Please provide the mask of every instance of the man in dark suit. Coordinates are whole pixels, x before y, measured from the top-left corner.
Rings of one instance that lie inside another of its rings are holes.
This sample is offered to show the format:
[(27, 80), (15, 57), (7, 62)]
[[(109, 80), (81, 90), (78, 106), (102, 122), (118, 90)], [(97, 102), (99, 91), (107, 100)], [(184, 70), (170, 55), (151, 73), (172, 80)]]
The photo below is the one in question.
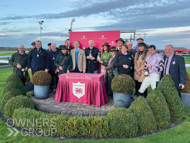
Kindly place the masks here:
[(48, 43), (48, 47), (47, 51), (51, 51), (51, 43)]
[(55, 71), (56, 67), (55, 68), (54, 62), (57, 56), (60, 52), (60, 49), (56, 48), (56, 44), (54, 43), (52, 43), (51, 46), (51, 50), (48, 52), (49, 56), (49, 71), (47, 71), (51, 74), (52, 78), (52, 81), (50, 85), (50, 92), (49, 90), (50, 94), (53, 90), (54, 82), (57, 87), (58, 79), (59, 78), (55, 75)]
[(161, 75), (161, 77), (162, 77), (169, 74), (172, 76), (178, 90), (179, 94), (180, 98), (181, 96), (181, 88), (182, 90), (185, 86), (186, 80), (186, 71), (184, 58), (182, 56), (176, 55), (174, 53), (173, 46), (171, 45), (167, 45), (165, 48), (164, 65), (164, 70)]
[(92, 73), (97, 74), (98, 72), (98, 67), (99, 65), (97, 61), (97, 57), (99, 52), (98, 48), (95, 48), (94, 46), (94, 42), (93, 40), (89, 40), (89, 47), (85, 49), (85, 53), (87, 61), (86, 62), (87, 69), (87, 73)]
[(30, 72), (31, 70), (32, 74), (32, 75), (37, 71), (41, 70), (45, 70), (43, 71), (48, 72), (49, 68), (49, 56), (48, 52), (44, 49), (43, 50), (41, 41), (37, 40), (39, 41), (36, 41), (36, 46), (35, 48), (31, 50), (28, 60), (28, 68)]

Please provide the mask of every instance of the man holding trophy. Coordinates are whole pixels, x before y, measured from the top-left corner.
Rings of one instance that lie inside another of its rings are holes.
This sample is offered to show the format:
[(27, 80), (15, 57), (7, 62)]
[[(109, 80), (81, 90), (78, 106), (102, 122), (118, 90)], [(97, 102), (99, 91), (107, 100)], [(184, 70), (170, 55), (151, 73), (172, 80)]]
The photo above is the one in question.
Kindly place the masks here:
[[(99, 64), (98, 60), (100, 60), (100, 57), (98, 48), (95, 48), (94, 46), (94, 42), (95, 41), (91, 40), (89, 42), (89, 47), (85, 49), (86, 59), (87, 59), (86, 64), (87, 68), (85, 69), (87, 69), (87, 73), (98, 73), (98, 70)], [(98, 56), (99, 54), (99, 58)]]
[(139, 90), (140, 95), (143, 95), (146, 89), (151, 85), (152, 89), (155, 89), (158, 84), (158, 83), (160, 80), (160, 73), (163, 71), (164, 67), (164, 60), (162, 56), (163, 55), (161, 55), (157, 53), (156, 52), (156, 46), (154, 45), (150, 45), (148, 48), (149, 53), (149, 57), (148, 55), (145, 62), (145, 78), (141, 85), (140, 89)]

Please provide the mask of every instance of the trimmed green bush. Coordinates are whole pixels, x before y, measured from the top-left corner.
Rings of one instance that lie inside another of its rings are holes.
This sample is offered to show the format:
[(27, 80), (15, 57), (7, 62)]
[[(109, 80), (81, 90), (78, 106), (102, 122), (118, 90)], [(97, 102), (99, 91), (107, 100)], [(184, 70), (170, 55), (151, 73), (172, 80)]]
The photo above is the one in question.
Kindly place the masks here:
[(162, 93), (157, 87), (155, 90), (154, 90), (148, 95), (146, 99), (154, 114), (157, 122), (157, 128), (160, 129), (158, 130), (163, 129), (167, 127), (171, 124), (171, 120), (170, 111), (165, 98)]
[(3, 94), (5, 94), (5, 93), (10, 91), (10, 90), (14, 88), (15, 89), (17, 89), (21, 91), (23, 93), (20, 95), (26, 95), (26, 90), (24, 85), (22, 84), (24, 83), (21, 83), (17, 82), (19, 83), (13, 82), (7, 82), (3, 89)]
[(141, 96), (137, 97), (136, 99), (129, 108), (130, 109), (136, 114), (138, 122), (138, 129), (139, 127), (138, 133), (144, 134), (146, 133), (150, 133), (154, 132), (157, 128), (156, 120), (154, 115), (152, 111), (145, 98)]
[(174, 88), (175, 87), (177, 89), (175, 84), (171, 75), (167, 75), (163, 77), (159, 83), (158, 87), (173, 87)]
[(190, 80), (187, 70), (186, 72), (186, 79), (185, 88), (180, 91), (183, 93), (190, 93)]
[(169, 108), (171, 116), (171, 122), (173, 123), (178, 122), (183, 118), (184, 110), (184, 106), (182, 102), (180, 97), (179, 96), (178, 91), (171, 75), (167, 75), (163, 77), (160, 82), (158, 86), (158, 87), (162, 92), (165, 98)]
[(116, 138), (121, 137), (132, 137), (136, 136), (136, 135), (138, 131), (138, 123), (136, 115), (130, 109), (126, 108), (116, 108), (109, 111), (108, 116), (111, 120), (109, 127), (110, 133), (109, 131), (109, 136), (112, 137)]
[(3, 92), (1, 98), (3, 98), (6, 93), (9, 92), (14, 93), (15, 96), (22, 95), (22, 92), (18, 89), (14, 88), (11, 88), (10, 90), (4, 93)]
[(52, 77), (51, 76), (48, 72), (42, 71), (37, 71), (37, 73), (36, 71), (32, 77), (32, 83), (35, 85), (40, 85), (45, 86), (46, 85), (50, 85), (51, 81), (52, 81)]
[(66, 127), (68, 119), (72, 116), (66, 115), (57, 115), (56, 119), (57, 127), (56, 125), (57, 131), (54, 135), (55, 136), (62, 137), (60, 136), (65, 136), (66, 134), (66, 132), (68, 132), (65, 127)]
[(120, 74), (115, 76), (114, 77), (111, 83), (111, 87), (113, 91), (114, 92), (121, 93), (125, 93), (127, 94), (133, 92), (134, 86), (135, 88), (135, 83), (131, 76), (124, 74)]
[[(19, 127), (28, 129), (31, 128), (40, 132), (41, 132), (46, 135), (64, 137), (84, 137), (82, 136), (89, 137), (93, 137), (98, 138), (108, 137), (109, 132), (109, 128), (108, 128), (110, 119), (106, 116), (91, 116), (87, 117), (79, 116), (74, 116), (74, 117), (66, 115), (50, 114), (45, 113), (34, 110), (27, 108), (19, 108), (14, 111), (13, 118), (14, 122), (16, 122), (15, 124)], [(50, 134), (51, 130), (56, 133)], [(24, 121), (29, 118), (29, 121)], [(32, 125), (27, 123), (32, 122)], [(33, 124), (34, 125), (36, 126), (34, 128)], [(22, 123), (21, 125), (21, 121), (23, 121)], [(20, 125), (19, 123), (20, 120)]]
[(28, 97), (21, 95), (19, 96), (13, 97), (6, 103), (4, 111), (5, 114), (4, 114), (6, 118), (12, 118), (12, 116), (14, 112), (15, 109), (26, 107), (33, 109), (34, 109), (34, 106), (32, 101)]
[[(69, 116), (61, 116), (55, 115), (57, 116), (49, 115), (48, 115), (41, 116), (41, 119), (45, 119), (43, 118), (50, 119), (56, 119), (56, 126), (57, 132), (54, 136), (56, 135), (68, 137), (84, 137), (82, 136), (89, 137), (101, 138), (109, 136), (108, 135), (108, 120), (106, 116), (88, 116), (90, 117), (76, 116), (71, 117)], [(43, 126), (43, 129), (46, 129), (42, 132), (45, 134), (49, 133), (47, 132), (50, 126)], [(54, 128), (54, 124), (50, 124), (52, 128), (53, 126)]]
[(11, 99), (13, 97), (15, 97), (14, 93), (13, 95), (12, 92), (8, 92), (5, 94), (4, 95), (1, 99), (0, 104), (0, 111), (3, 115), (4, 113), (5, 104), (9, 101), (7, 100)]
[(21, 80), (18, 75), (14, 74), (11, 74), (11, 76), (10, 74), (6, 80), (6, 81), (5, 85), (7, 82), (14, 82), (18, 84), (22, 83), (23, 84)]
[(12, 117), (14, 120), (15, 125), (18, 127), (24, 128), (28, 130), (31, 129), (37, 130), (41, 125), (42, 127), (40, 117), (45, 114), (49, 114), (47, 113), (46, 113), (39, 111), (34, 110), (36, 109), (27, 108), (23, 107), (25, 108), (21, 108), (15, 109)]

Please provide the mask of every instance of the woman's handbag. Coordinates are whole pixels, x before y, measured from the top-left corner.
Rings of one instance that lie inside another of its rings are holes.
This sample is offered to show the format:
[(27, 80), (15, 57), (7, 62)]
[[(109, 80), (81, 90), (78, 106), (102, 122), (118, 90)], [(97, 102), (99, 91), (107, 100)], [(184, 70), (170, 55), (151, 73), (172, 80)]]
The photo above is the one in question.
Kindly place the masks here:
[[(59, 68), (58, 66), (55, 70), (55, 74), (57, 74)], [(59, 66), (61, 66), (66, 58), (66, 55), (65, 57)]]

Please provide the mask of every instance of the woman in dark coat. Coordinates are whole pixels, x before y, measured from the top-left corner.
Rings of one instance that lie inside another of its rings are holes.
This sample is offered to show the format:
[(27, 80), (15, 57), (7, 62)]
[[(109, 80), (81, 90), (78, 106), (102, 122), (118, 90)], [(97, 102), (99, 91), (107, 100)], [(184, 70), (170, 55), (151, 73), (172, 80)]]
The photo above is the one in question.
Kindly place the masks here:
[(109, 57), (107, 61), (109, 62), (100, 61), (100, 62), (104, 67), (105, 65), (106, 73), (105, 72), (106, 85), (107, 95), (110, 96), (112, 96), (113, 93), (111, 87), (111, 83), (114, 76), (113, 75), (112, 70), (113, 72), (113, 66), (114, 68), (116, 56), (118, 51), (116, 47), (111, 47), (111, 51), (109, 52), (111, 52), (111, 56)]
[(119, 53), (116, 57), (115, 63), (115, 67), (117, 68), (119, 74), (127, 74), (131, 76), (132, 77), (133, 77), (134, 71), (134, 62), (132, 56), (132, 55), (127, 52), (128, 48), (127, 45), (123, 45), (121, 49), (121, 53)]
[[(54, 65), (59, 68), (57, 75), (57, 76), (61, 74), (68, 73), (70, 73), (70, 69), (72, 68), (72, 59), (70, 55), (69, 55), (67, 51), (67, 47), (65, 45), (61, 45), (60, 48), (61, 51), (57, 56), (54, 62)], [(64, 60), (63, 64), (62, 62), (63, 60)], [(62, 63), (62, 65), (60, 64)]]

